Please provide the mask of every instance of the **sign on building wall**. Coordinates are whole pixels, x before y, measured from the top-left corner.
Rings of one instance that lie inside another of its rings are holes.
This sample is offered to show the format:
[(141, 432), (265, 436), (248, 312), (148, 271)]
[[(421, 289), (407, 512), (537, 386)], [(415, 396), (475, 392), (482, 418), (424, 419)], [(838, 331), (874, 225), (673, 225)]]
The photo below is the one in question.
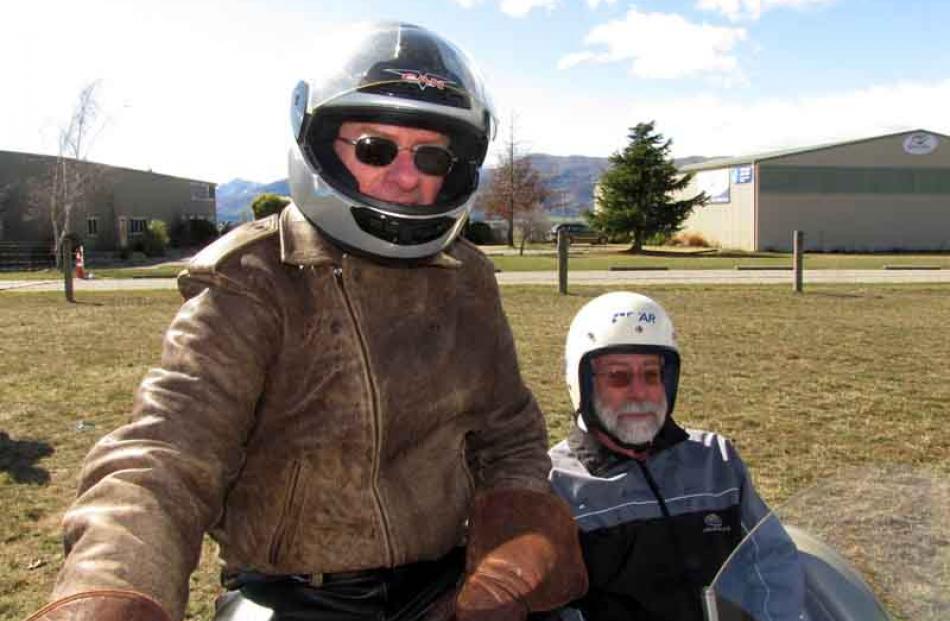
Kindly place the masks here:
[(713, 204), (730, 202), (730, 169), (722, 168), (724, 169), (701, 171), (696, 174), (696, 181), (698, 189), (706, 193), (709, 198), (708, 203)]
[(929, 154), (936, 150), (939, 140), (937, 136), (926, 132), (916, 132), (907, 136), (903, 143), (903, 148), (906, 153), (913, 155), (924, 155)]
[(749, 166), (740, 166), (732, 168), (732, 182), (735, 184), (745, 184), (750, 183), (753, 179), (753, 168), (750, 164)]

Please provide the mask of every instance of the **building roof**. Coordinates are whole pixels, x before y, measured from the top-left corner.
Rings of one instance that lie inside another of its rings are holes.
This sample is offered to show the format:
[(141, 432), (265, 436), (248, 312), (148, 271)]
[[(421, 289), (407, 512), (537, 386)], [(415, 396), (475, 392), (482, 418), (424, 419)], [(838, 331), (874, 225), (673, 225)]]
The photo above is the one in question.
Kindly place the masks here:
[(919, 132), (926, 132), (950, 140), (950, 136), (924, 129), (913, 129), (883, 135), (816, 145), (785, 149), (743, 156), (715, 158), (698, 163), (682, 166), (679, 170), (686, 172), (724, 168), (742, 165), (754, 164), (763, 161), (804, 153), (857, 144), (890, 137)]
[[(81, 161), (86, 164), (93, 166), (98, 166), (111, 169), (137, 173), (201, 183), (217, 186), (218, 184), (213, 182), (167, 174), (159, 173), (149, 170), (144, 170), (112, 165), (88, 160), (77, 160), (67, 157), (65, 159), (72, 161)], [(58, 156), (27, 152), (0, 150), (0, 156), (17, 156), (42, 160), (47, 159), (54, 159)]]

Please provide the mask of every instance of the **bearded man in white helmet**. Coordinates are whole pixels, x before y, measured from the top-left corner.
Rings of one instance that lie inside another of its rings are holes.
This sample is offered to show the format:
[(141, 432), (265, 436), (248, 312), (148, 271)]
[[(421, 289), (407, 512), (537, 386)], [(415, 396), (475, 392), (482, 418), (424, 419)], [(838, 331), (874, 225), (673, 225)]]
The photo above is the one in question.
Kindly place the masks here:
[[(746, 533), (770, 513), (754, 488), (745, 466), (731, 443), (716, 433), (681, 428), (672, 418), (679, 378), (680, 358), (673, 325), (666, 311), (652, 299), (630, 292), (612, 292), (591, 300), (575, 315), (566, 340), (566, 379), (574, 409), (575, 425), (568, 439), (552, 448), (552, 485), (573, 508), (590, 582), (588, 593), (562, 612), (562, 618), (595, 621), (702, 621), (701, 594)], [(802, 609), (803, 576), (794, 544), (776, 520), (757, 530), (753, 596), (741, 605), (756, 619), (797, 620)]]
[(50, 604), (34, 620), (177, 621), (184, 616), (189, 584), (206, 531), (219, 544), (225, 595), (218, 618), (243, 618), (228, 611), (250, 599), (266, 620), (363, 621), (456, 618), (460, 621), (512, 621), (562, 605), (585, 592), (586, 578), (571, 511), (551, 490), (544, 418), (520, 377), (511, 333), (502, 311), (492, 264), (472, 245), (460, 239), (495, 123), (484, 88), (469, 59), (454, 46), (428, 30), (405, 24), (379, 24), (367, 29), (352, 52), (319, 62), (338, 64), (324, 79), (298, 84), (292, 96), (289, 178), (294, 202), (280, 214), (239, 228), (202, 251), (178, 278), (185, 301), (166, 334), (161, 365), (149, 372), (139, 389), (131, 423), (102, 438), (86, 459), (77, 499), (64, 518), (66, 555)]

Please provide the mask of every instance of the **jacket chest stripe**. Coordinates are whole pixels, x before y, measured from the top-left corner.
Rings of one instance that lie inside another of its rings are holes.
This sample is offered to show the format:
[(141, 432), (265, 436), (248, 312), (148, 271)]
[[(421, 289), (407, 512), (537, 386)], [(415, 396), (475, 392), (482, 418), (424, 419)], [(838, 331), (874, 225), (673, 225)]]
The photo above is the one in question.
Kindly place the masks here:
[(389, 523), (378, 485), (380, 454), (382, 447), (382, 425), (379, 412), (380, 408), (376, 385), (369, 364), (368, 348), (363, 334), (359, 327), (356, 314), (346, 289), (342, 266), (334, 266), (333, 271), (334, 279), (344, 302), (360, 347), (360, 351), (363, 364), (365, 381), (369, 389), (372, 414), (374, 441), (373, 459), (371, 481), (372, 489), (377, 511), (383, 530), (383, 534), (388, 562), (390, 566), (395, 563)]
[[(687, 512), (722, 509), (722, 503), (715, 501), (727, 496), (730, 503), (738, 502), (739, 487), (731, 487), (720, 492), (691, 494), (665, 498), (667, 504), (679, 503), (683, 506), (671, 508), (671, 514), (675, 515)], [(654, 500), (629, 501), (604, 508), (575, 515), (575, 520), (579, 521), (591, 518), (619, 512), (637, 507), (650, 507), (649, 511), (651, 515), (655, 512), (654, 507), (658, 507), (658, 501)], [(604, 520), (613, 523), (615, 519), (608, 519)], [(639, 513), (634, 509), (632, 513)], [(604, 524), (597, 524), (598, 528)]]

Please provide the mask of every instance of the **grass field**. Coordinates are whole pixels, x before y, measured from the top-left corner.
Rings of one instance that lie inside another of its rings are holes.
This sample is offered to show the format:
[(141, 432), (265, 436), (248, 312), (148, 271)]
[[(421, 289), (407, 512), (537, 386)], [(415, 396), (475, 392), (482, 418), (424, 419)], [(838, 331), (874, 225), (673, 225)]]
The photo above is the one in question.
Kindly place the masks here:
[[(611, 268), (662, 268), (678, 270), (733, 269), (740, 267), (792, 267), (792, 256), (786, 253), (744, 253), (723, 252), (699, 253), (685, 250), (654, 251), (650, 254), (633, 255), (622, 252), (626, 247), (617, 245), (607, 247), (583, 244), (572, 247), (568, 265), (572, 271), (607, 270)], [(881, 269), (887, 265), (936, 267), (950, 270), (950, 253), (930, 254), (814, 254), (805, 254), (804, 269)], [(498, 254), (500, 247), (489, 247), (490, 257), (498, 269), (506, 272), (519, 271), (552, 271), (557, 269), (556, 251), (551, 245), (534, 245), (530, 253), (523, 256), (508, 253)], [(121, 267), (97, 268), (94, 264), (87, 267), (98, 278), (173, 278), (182, 268), (184, 263), (171, 263), (148, 267)], [(0, 280), (58, 280), (63, 276), (53, 269), (23, 272), (0, 272)]]
[[(733, 438), (749, 465), (762, 495), (773, 504), (848, 465), (880, 464), (924, 466), (950, 474), (950, 436), (946, 429), (950, 400), (950, 285), (908, 286), (810, 287), (807, 294), (795, 296), (784, 287), (649, 287), (641, 290), (662, 302), (676, 321), (683, 357), (682, 386), (675, 417), (687, 425), (715, 430)], [(179, 303), (174, 292), (84, 294), (82, 304), (64, 305), (59, 294), (0, 293), (0, 377), (0, 500), (0, 621), (20, 620), (45, 600), (62, 557), (59, 519), (73, 495), (82, 458), (98, 437), (127, 419), (135, 387), (149, 365), (157, 362), (162, 334)], [(505, 287), (502, 294), (517, 339), (523, 374), (546, 412), (553, 441), (562, 438), (569, 428), (569, 403), (562, 379), (562, 345), (569, 320), (580, 306), (603, 289), (576, 288), (575, 295), (560, 297), (550, 288)], [(209, 619), (218, 574), (211, 554), (206, 554), (194, 577), (189, 619)]]

